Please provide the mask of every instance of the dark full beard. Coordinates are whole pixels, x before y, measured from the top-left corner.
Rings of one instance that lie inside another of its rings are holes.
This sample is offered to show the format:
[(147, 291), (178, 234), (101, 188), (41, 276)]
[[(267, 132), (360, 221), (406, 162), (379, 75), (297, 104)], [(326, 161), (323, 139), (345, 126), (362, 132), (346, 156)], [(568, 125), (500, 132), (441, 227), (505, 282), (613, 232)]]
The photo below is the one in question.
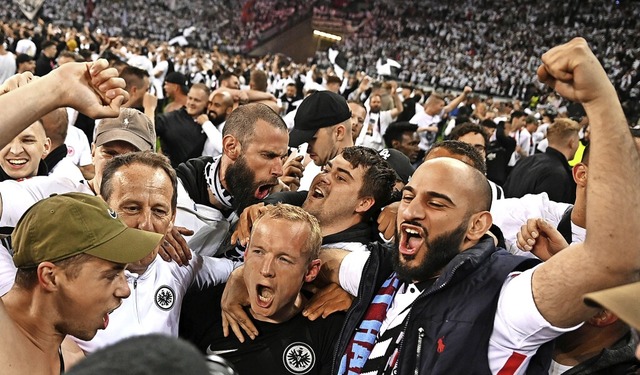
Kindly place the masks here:
[(216, 127), (222, 123), (226, 120), (225, 116), (217, 116), (213, 113), (209, 113), (211, 114), (208, 114), (209, 119), (212, 123), (212, 124), (216, 126)]
[(248, 166), (243, 155), (227, 168), (225, 175), (225, 179), (227, 183), (227, 187), (233, 198), (232, 207), (239, 214), (247, 207), (260, 201), (255, 196), (255, 191), (260, 185), (255, 183), (255, 174)]
[[(467, 228), (465, 219), (463, 224), (451, 231), (445, 233), (430, 241), (428, 234), (425, 240), (427, 247), (427, 253), (424, 259), (419, 265), (412, 267), (407, 266), (400, 261), (399, 245), (395, 243), (392, 259), (394, 269), (400, 279), (406, 282), (416, 282), (425, 281), (438, 275), (441, 270), (456, 256), (460, 253), (460, 248), (465, 237)], [(396, 239), (400, 239), (399, 233), (396, 233)], [(428, 232), (423, 228), (424, 234)]]

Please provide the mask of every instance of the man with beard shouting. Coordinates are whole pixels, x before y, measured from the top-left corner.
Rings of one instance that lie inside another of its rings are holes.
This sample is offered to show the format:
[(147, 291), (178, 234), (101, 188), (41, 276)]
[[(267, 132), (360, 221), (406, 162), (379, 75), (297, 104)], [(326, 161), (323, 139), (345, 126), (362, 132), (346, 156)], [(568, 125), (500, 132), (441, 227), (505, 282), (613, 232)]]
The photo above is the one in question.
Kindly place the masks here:
[[(597, 310), (584, 305), (582, 300), (585, 293), (635, 281), (640, 267), (640, 248), (628, 245), (639, 242), (640, 197), (634, 189), (640, 182), (640, 161), (614, 89), (601, 65), (582, 37), (544, 53), (538, 75), (540, 79), (569, 100), (582, 103), (592, 126), (591, 158), (587, 224), (588, 236), (583, 243), (575, 243), (543, 264), (535, 266), (530, 261), (496, 248), (486, 233), (491, 225), (491, 192), (487, 180), (480, 172), (458, 160), (443, 157), (427, 161), (417, 170), (404, 190), (397, 217), (395, 248), (371, 243), (369, 252), (342, 252), (338, 250), (326, 250), (321, 253), (324, 274), (356, 296), (336, 346), (333, 374), (483, 373), (507, 374), (547, 373), (551, 354), (548, 342), (593, 316)], [(548, 246), (549, 239), (537, 234), (536, 246)]]
[(179, 179), (178, 190), (178, 206), (176, 225), (188, 228), (194, 231), (193, 236), (187, 237), (188, 244), (193, 251), (202, 255), (215, 255), (222, 246), (229, 243), (231, 225), (237, 220), (237, 213), (268, 196), (279, 183), (278, 177), (283, 176), (283, 162), (288, 152), (288, 135), (287, 128), (282, 118), (266, 105), (254, 103), (237, 107), (227, 118), (222, 136), (222, 155), (215, 158), (205, 156), (193, 159), (181, 164), (176, 171)]

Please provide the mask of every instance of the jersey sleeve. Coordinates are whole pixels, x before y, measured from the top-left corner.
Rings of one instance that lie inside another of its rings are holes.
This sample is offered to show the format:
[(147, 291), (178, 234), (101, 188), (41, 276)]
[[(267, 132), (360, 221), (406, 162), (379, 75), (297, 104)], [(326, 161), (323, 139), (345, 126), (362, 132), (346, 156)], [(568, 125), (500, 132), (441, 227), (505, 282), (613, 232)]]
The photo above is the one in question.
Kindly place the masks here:
[(339, 279), (341, 287), (350, 294), (357, 297), (363, 270), (366, 263), (371, 253), (368, 251), (353, 251), (344, 257), (341, 263), (339, 271)]
[(569, 328), (561, 328), (551, 325), (539, 312), (534, 302), (532, 290), (532, 274), (537, 267), (520, 273), (511, 273), (507, 278), (500, 293), (492, 334), (490, 338), (488, 358), (492, 373), (524, 374), (531, 358), (535, 355), (539, 347), (545, 343), (554, 339), (564, 333), (577, 329), (580, 325)]
[(194, 285), (200, 288), (206, 287), (212, 285), (216, 285), (226, 283), (232, 271), (236, 268), (240, 266), (242, 262), (230, 260), (226, 258), (217, 258), (206, 256), (202, 256), (192, 253), (192, 259), (190, 262), (190, 267), (193, 267), (195, 274)]

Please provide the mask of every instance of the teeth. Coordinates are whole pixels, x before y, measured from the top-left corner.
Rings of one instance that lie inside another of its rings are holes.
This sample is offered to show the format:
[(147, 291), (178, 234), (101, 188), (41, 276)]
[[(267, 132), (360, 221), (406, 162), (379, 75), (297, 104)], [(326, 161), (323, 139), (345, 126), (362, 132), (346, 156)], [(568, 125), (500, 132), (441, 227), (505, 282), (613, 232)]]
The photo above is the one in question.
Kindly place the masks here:
[(261, 301), (266, 302), (270, 301), (273, 297), (273, 291), (270, 289), (266, 287), (261, 287), (259, 291), (259, 292), (258, 296)]
[(405, 231), (407, 234), (414, 235), (419, 235), (419, 232), (417, 230), (411, 229), (405, 229)]
[(26, 164), (27, 162), (27, 160), (21, 159), (19, 160), (9, 160), (8, 162), (11, 164), (15, 165), (19, 165)]

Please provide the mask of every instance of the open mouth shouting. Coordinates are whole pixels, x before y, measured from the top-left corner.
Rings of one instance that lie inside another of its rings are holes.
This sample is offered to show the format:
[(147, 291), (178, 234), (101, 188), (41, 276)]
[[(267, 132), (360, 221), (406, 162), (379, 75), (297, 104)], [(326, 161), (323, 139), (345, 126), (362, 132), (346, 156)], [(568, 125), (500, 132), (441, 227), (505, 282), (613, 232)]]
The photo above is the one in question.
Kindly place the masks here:
[(424, 244), (426, 235), (423, 229), (419, 226), (403, 223), (400, 228), (400, 232), (399, 251), (404, 257), (409, 257), (413, 258)]
[(319, 187), (315, 186), (312, 190), (311, 192), (311, 196), (316, 199), (323, 199), (325, 196), (325, 192), (321, 189)]
[(273, 187), (277, 185), (277, 184), (270, 183), (268, 184), (264, 184), (259, 186), (256, 190), (254, 194), (254, 198), (261, 200), (267, 197), (270, 193)]
[(256, 302), (259, 307), (265, 309), (269, 308), (272, 304), (274, 299), (275, 294), (273, 290), (269, 287), (264, 285), (258, 284), (256, 287), (257, 294)]
[(120, 304), (113, 309), (104, 314), (103, 319), (103, 325), (102, 330), (106, 329), (109, 323), (109, 318), (110, 314), (114, 312), (116, 309), (120, 307)]

